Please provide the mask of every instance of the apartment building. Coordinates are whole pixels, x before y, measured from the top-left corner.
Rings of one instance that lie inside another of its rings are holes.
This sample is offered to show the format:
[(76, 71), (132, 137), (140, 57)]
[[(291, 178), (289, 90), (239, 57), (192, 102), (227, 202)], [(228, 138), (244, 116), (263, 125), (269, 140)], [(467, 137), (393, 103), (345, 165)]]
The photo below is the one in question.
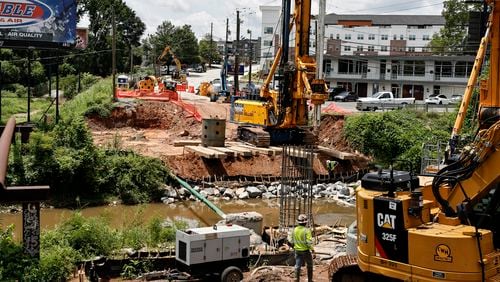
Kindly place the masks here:
[(422, 100), (433, 94), (444, 94), (449, 97), (458, 94), (463, 94), (474, 60), (474, 56), (457, 56), (453, 54), (446, 56), (436, 56), (431, 54), (427, 46), (432, 38), (446, 23), (442, 16), (428, 15), (344, 15), (330, 14), (325, 17), (326, 51), (324, 58), (325, 78), (331, 86), (340, 86), (355, 92), (361, 97), (368, 96), (378, 91), (392, 91), (397, 97), (414, 97), (418, 100)]
[[(454, 53), (447, 56), (433, 56), (427, 46), (432, 38), (445, 24), (444, 17), (437, 15), (346, 15), (330, 14), (325, 17), (325, 53), (323, 61), (324, 77), (330, 87), (340, 86), (355, 92), (361, 97), (368, 96), (378, 91), (391, 91), (399, 97), (414, 97), (418, 100), (422, 100), (433, 94), (444, 94), (449, 97), (458, 94), (463, 94), (474, 60), (474, 56), (458, 56)], [(263, 17), (263, 37), (262, 44), (265, 44), (265, 29), (278, 23), (280, 11), (280, 7), (261, 6)], [(260, 62), (265, 63), (264, 59)]]
[(260, 64), (264, 73), (268, 70), (273, 60), (277, 50), (280, 36), (281, 32), (281, 20), (280, 16), (281, 12), (281, 6), (259, 6), (260, 10), (262, 14), (261, 37), (260, 54)]

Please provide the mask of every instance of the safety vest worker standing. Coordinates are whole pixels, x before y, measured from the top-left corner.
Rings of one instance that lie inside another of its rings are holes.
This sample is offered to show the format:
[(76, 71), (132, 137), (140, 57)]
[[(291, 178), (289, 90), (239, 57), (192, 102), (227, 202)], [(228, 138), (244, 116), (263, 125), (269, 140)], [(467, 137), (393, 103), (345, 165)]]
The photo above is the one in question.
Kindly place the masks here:
[(299, 214), (297, 221), (297, 225), (294, 229), (291, 235), (291, 242), (295, 251), (295, 281), (300, 281), (300, 271), (303, 263), (305, 262), (307, 265), (307, 271), (308, 281), (312, 282), (313, 276), (313, 263), (314, 249), (312, 243), (312, 234), (310, 229), (306, 227), (308, 220), (307, 216), (304, 214)]

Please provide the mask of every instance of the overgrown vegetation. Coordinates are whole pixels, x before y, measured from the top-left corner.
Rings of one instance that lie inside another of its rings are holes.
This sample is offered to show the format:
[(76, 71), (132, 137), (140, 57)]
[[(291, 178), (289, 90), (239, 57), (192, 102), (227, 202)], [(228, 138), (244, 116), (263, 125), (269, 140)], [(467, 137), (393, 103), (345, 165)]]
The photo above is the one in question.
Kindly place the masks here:
[[(164, 224), (159, 218), (154, 218), (147, 222), (142, 221), (142, 211), (140, 207), (131, 220), (127, 220), (121, 229), (114, 229), (110, 227), (108, 218), (104, 216), (87, 218), (76, 212), (68, 219), (52, 230), (43, 232), (41, 236), (41, 250), (39, 263), (24, 254), (22, 246), (14, 241), (12, 236), (13, 225), (4, 230), (0, 229), (0, 281), (65, 281), (72, 272), (77, 263), (83, 260), (104, 255), (109, 256), (123, 248), (132, 248), (136, 250), (146, 247), (150, 249), (159, 248), (172, 245), (175, 239), (175, 230), (188, 227), (185, 222), (175, 222), (169, 225)], [(140, 272), (147, 269), (147, 265), (137, 262), (126, 267), (123, 273), (127, 278), (132, 278)]]
[(407, 110), (393, 111), (382, 113), (377, 113), (357, 115), (351, 116), (346, 119), (344, 130), (344, 134), (352, 146), (361, 152), (375, 157), (375, 162), (385, 167), (389, 165), (393, 159), (401, 159), (411, 162), (414, 169), (420, 167), (423, 143), (429, 143), (446, 142), (450, 135), (455, 115), (454, 113), (446, 113), (440, 114), (419, 112)]
[(66, 205), (76, 206), (82, 203), (102, 204), (109, 198), (119, 198), (123, 203), (134, 204), (155, 201), (161, 199), (164, 183), (169, 181), (169, 174), (167, 169), (160, 160), (142, 156), (130, 151), (124, 151), (117, 147), (113, 146), (98, 149), (93, 143), (92, 137), (87, 127), (84, 116), (97, 111), (109, 113), (113, 106), (110, 91), (111, 80), (107, 79), (100, 81), (86, 91), (65, 104), (61, 112), (61, 120), (57, 125), (48, 127), (31, 134), (30, 142), (24, 145), (18, 144), (13, 148), (10, 160), (8, 180), (11, 185), (50, 185), (53, 198), (53, 204), (57, 206)]

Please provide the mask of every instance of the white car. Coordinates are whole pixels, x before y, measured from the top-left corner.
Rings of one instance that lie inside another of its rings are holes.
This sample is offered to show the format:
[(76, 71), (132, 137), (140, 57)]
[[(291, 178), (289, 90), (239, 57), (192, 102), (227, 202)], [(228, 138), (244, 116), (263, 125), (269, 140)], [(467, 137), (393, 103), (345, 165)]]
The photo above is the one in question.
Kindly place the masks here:
[(425, 99), (425, 103), (428, 104), (433, 104), (446, 105), (450, 104), (450, 99), (448, 99), (444, 94), (440, 94), (438, 95), (432, 95)]
[(456, 95), (452, 95), (450, 99), (450, 103), (457, 104), (461, 103), (463, 96), (459, 94), (454, 94)]

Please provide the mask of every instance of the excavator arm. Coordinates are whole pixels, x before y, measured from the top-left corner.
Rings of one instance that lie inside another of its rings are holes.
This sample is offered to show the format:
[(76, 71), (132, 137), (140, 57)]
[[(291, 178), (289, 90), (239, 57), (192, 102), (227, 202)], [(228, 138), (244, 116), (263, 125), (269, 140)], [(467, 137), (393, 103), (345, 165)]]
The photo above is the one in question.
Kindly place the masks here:
[[(500, 181), (500, 89), (499, 85), (500, 65), (500, 0), (495, 0), (487, 1), (491, 8), (487, 29), (482, 39), (461, 105), (454, 125), (450, 142), (449, 155), (455, 154), (459, 136), (477, 79), (481, 70), (481, 66), (490, 42), (490, 68), (487, 80), (481, 81), (479, 112), (479, 131), (473, 143), (462, 151), (457, 160), (439, 171), (433, 181), (433, 193), (436, 199), (442, 207), (446, 216), (452, 216), (463, 215), (472, 209), (474, 205), (488, 194), (490, 190), (496, 188)], [(447, 196), (443, 196), (441, 192), (446, 192)]]

